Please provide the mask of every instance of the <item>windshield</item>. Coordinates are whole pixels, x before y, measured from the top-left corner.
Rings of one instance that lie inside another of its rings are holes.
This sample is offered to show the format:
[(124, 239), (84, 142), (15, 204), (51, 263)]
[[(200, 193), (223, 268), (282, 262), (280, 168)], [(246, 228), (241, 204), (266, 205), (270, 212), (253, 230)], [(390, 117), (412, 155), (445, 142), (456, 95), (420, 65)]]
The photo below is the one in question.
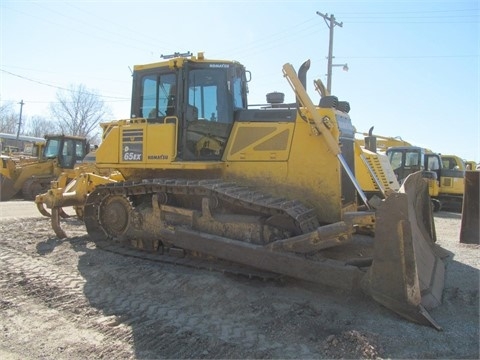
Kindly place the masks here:
[(44, 157), (47, 158), (53, 158), (57, 157), (60, 143), (60, 139), (48, 139), (44, 150)]
[(225, 64), (211, 64), (211, 68), (192, 69), (189, 73), (188, 78), (188, 104), (195, 109), (199, 119), (227, 124), (233, 123), (233, 111), (237, 109), (246, 109), (245, 82), (243, 69), (238, 67), (234, 68), (230, 67)]
[(218, 69), (197, 69), (189, 72), (188, 95), (188, 104), (196, 108), (199, 119), (215, 122), (219, 122), (228, 123), (232, 122), (233, 118), (232, 114), (228, 112), (226, 93), (226, 71), (222, 71)]

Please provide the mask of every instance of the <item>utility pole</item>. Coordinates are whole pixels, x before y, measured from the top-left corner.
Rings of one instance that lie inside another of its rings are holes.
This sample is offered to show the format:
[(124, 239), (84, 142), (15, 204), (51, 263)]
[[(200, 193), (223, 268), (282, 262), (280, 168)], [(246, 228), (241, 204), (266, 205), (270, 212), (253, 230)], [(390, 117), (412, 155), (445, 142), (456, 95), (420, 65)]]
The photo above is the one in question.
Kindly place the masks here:
[(17, 133), (16, 140), (17, 148), (21, 149), (20, 148), (19, 139), (20, 131), (22, 123), (22, 112), (24, 103), (22, 98), (21, 103), (17, 103), (20, 104), (20, 109), (19, 120)]
[(334, 27), (337, 26), (343, 27), (343, 22), (339, 23), (335, 20), (333, 13), (329, 18), (328, 14), (323, 14), (317, 11), (316, 14), (324, 18), (325, 21), (330, 30), (329, 35), (329, 51), (328, 55), (327, 76), (327, 89), (330, 94), (331, 92), (332, 71), (333, 47), (333, 41)]

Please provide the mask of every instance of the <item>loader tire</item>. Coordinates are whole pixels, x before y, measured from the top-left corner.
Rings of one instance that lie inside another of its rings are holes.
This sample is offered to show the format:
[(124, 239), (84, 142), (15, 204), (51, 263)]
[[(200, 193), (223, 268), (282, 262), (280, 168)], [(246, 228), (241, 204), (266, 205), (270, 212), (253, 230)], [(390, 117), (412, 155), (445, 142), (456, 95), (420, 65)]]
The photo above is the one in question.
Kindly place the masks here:
[(29, 179), (27, 180), (26, 180), (22, 187), (22, 194), (24, 199), (27, 200), (35, 200), (35, 197), (43, 192), (47, 191), (46, 187), (40, 180), (36, 179)]
[(0, 193), (0, 200), (3, 201), (7, 201), (11, 199), (16, 195), (18, 191), (14, 188), (14, 183), (11, 179), (0, 174), (0, 186), (1, 184)]

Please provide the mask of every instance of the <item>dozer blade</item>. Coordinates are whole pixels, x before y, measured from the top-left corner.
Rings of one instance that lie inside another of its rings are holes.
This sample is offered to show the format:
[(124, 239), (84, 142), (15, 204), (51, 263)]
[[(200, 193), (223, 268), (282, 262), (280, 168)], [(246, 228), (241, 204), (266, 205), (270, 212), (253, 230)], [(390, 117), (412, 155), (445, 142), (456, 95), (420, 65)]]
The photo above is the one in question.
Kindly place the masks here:
[(421, 324), (430, 325), (439, 330), (442, 329), (429, 314), (427, 310), (434, 308), (440, 304), (444, 285), (445, 265), (439, 255), (441, 251), (435, 248), (435, 233), (433, 216), (426, 182), (422, 178), (421, 171), (408, 176), (398, 193), (392, 194), (377, 208), (373, 262), (366, 276), (364, 286), (374, 299), (383, 305), (410, 320)]
[(460, 238), (460, 242), (463, 243), (480, 244), (480, 219), (479, 210), (480, 194), (479, 196), (480, 188), (480, 171), (467, 171), (465, 174), (465, 183), (463, 199)]
[(67, 237), (67, 236), (63, 229), (61, 228), (60, 223), (60, 213), (64, 211), (60, 208), (56, 208), (54, 207), (52, 208), (51, 219), (51, 224), (54, 231), (58, 238), (62, 239)]
[(18, 191), (14, 189), (14, 184), (12, 180), (11, 179), (0, 174), (0, 186), (1, 184), (0, 193), (0, 200), (3, 201), (7, 201), (11, 199), (15, 196)]

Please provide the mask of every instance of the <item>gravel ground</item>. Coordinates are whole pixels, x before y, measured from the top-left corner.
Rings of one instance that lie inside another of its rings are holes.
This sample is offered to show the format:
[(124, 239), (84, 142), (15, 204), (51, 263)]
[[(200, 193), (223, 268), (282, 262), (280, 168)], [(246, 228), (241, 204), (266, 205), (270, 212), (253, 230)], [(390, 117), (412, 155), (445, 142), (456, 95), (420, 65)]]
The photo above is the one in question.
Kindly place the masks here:
[(17, 214), (18, 202), (11, 202), (10, 208), (4, 204), (0, 208), (0, 359), (76, 359), (243, 358), (310, 359), (349, 358), (377, 359), (382, 358), (422, 358), (479, 359), (479, 245), (459, 244), (460, 214), (452, 212), (440, 212), (435, 215), (438, 244), (447, 251), (447, 268), (443, 304), (430, 312), (444, 331), (410, 323), (365, 296), (350, 294), (288, 279), (266, 281), (123, 256), (97, 248), (89, 239), (82, 224), (71, 217), (63, 224), (70, 237), (61, 241), (54, 236), (47, 218), (37, 217), (24, 210)]

